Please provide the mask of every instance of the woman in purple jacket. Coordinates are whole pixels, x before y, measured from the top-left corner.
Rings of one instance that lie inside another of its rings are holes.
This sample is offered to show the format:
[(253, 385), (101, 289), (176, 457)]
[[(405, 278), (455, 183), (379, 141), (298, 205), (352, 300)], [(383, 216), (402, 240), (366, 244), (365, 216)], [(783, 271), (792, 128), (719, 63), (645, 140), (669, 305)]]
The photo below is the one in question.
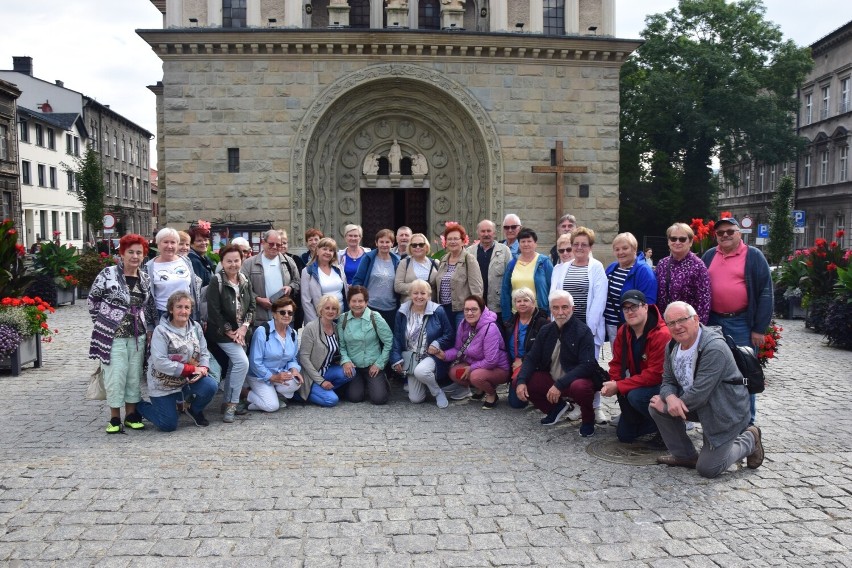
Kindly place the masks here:
[(483, 409), (492, 409), (497, 405), (498, 397), (496, 391), (496, 386), (508, 382), (510, 378), (509, 362), (497, 314), (488, 309), (480, 296), (472, 295), (465, 299), (463, 312), (464, 320), (459, 324), (454, 347), (438, 353), (437, 357), (450, 363), (450, 379), (463, 386), (472, 386), (484, 392)]

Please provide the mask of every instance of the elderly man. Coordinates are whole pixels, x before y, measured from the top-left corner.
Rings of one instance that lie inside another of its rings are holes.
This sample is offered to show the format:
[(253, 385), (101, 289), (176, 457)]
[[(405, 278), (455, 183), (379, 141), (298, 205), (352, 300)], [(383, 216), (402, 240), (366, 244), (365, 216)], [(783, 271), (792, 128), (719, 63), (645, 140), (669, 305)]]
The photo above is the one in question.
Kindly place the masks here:
[[(577, 226), (577, 222), (575, 216), (570, 214), (564, 214), (559, 220), (557, 224), (557, 241), (560, 236), (571, 233)], [(550, 252), (552, 263), (555, 267), (560, 261), (560, 260), (556, 245), (554, 245)]]
[(595, 414), (592, 405), (595, 389), (592, 378), (598, 365), (595, 356), (594, 338), (588, 326), (577, 318), (572, 318), (574, 306), (573, 297), (567, 291), (558, 290), (549, 294), (549, 305), (553, 321), (541, 328), (531, 350), (524, 359), (517, 380), (516, 394), (519, 400), (528, 401), (547, 415), (541, 419), (541, 424), (548, 426), (556, 424), (570, 407), (563, 398), (568, 397), (578, 404), (581, 410), (582, 423), (579, 434), (584, 437), (592, 436), (595, 431)]
[(241, 271), (248, 277), (256, 303), (256, 309), (253, 323), (255, 327), (265, 324), (272, 319), (271, 308), (274, 301), (283, 296), (296, 297), (300, 288), (300, 276), (296, 263), (287, 255), (282, 231), (271, 229), (263, 235), (262, 254), (251, 257), (242, 264)]
[[(721, 326), (723, 335), (730, 336), (738, 346), (760, 347), (764, 343), (765, 333), (771, 321), (774, 306), (773, 287), (768, 264), (761, 251), (744, 243), (736, 219), (727, 216), (719, 220), (715, 226), (717, 245), (704, 253), (702, 259), (709, 272), (711, 300), (709, 326)], [(754, 423), (756, 415), (755, 395), (750, 396), (750, 423)]]
[(512, 257), (511, 250), (506, 245), (495, 241), (497, 227), (491, 220), (483, 219), (477, 226), (479, 243), (468, 247), (467, 251), (476, 256), (482, 277), (483, 287), (483, 296), (489, 309), (498, 315), (498, 321), (502, 321), (501, 316), (501, 300), (500, 296), (503, 277), (507, 266)]
[(514, 259), (520, 254), (519, 247), (518, 234), (522, 226), (520, 218), (514, 214), (507, 214), (503, 221), (503, 232), (505, 239), (500, 243), (507, 245), (512, 253)]
[[(745, 458), (749, 468), (754, 469), (762, 465), (764, 454), (760, 428), (749, 424), (749, 404), (748, 393), (729, 347), (720, 333), (714, 328), (701, 324), (694, 308), (685, 302), (670, 303), (665, 312), (665, 321), (676, 344), (666, 350), (662, 383), (659, 395), (652, 398), (649, 407), (652, 419), (656, 422), (664, 442), (671, 454), (658, 457), (658, 463), (673, 466), (696, 468), (702, 477), (713, 478), (719, 476), (733, 464)], [(686, 420), (701, 423), (703, 432), (703, 447), (698, 454), (686, 431)]]
[(396, 232), (396, 245), (390, 251), (396, 254), (402, 259), (408, 256), (408, 247), (413, 234), (412, 228), (405, 226), (400, 226)]
[[(651, 418), (648, 408), (651, 398), (659, 394), (666, 349), (671, 336), (656, 305), (648, 305), (646, 296), (640, 290), (629, 290), (623, 295), (621, 307), (626, 321), (618, 330), (612, 347), (613, 355), (609, 367), (610, 380), (604, 383), (601, 389), (601, 396), (616, 396), (621, 410), (621, 417), (617, 426), (617, 436), (620, 441), (629, 443), (642, 436), (658, 432), (656, 424)], [(658, 446), (662, 441), (653, 440)]]

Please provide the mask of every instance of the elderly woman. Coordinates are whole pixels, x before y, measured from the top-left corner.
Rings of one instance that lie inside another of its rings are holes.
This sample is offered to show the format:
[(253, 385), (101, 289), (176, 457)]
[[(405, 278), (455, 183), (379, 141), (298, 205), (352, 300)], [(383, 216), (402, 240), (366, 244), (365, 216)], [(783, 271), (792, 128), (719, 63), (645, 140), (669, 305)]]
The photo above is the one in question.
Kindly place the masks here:
[(547, 298), (549, 293), (553, 269), (550, 259), (546, 256), (536, 252), (538, 236), (532, 229), (524, 228), (518, 233), (519, 255), (508, 263), (503, 279), (501, 297), (501, 311), (504, 322), (508, 323), (513, 314), (512, 291), (522, 288), (526, 288), (534, 292), (537, 308), (547, 314), (548, 310)]
[(335, 321), (340, 313), (340, 303), (336, 297), (330, 294), (322, 296), (318, 303), (319, 317), (304, 327), (299, 352), (299, 358), (305, 382), (296, 395), (301, 399), (323, 407), (332, 407), (338, 405), (339, 397), (336, 391), (350, 382), (351, 378), (346, 376), (341, 365), (341, 354)]
[[(240, 272), (242, 257), (240, 249), (233, 245), (228, 245), (219, 252), (224, 271), (216, 275), (207, 290), (208, 308), (208, 324), (207, 333), (228, 357), (229, 361), (224, 383), (224, 411), (223, 422), (233, 424), (242, 389), (249, 367), (248, 357), (246, 353), (247, 345), (250, 341), (251, 325), (256, 307), (255, 301), (248, 278)], [(242, 407), (239, 413), (246, 413)]]
[(248, 410), (258, 410), (266, 412), (276, 412), (280, 407), (279, 394), (288, 399), (292, 398), (304, 383), (298, 359), (298, 334), (291, 326), (296, 308), (295, 303), (290, 297), (281, 297), (273, 302), (272, 307), (273, 319), (255, 330), (252, 337), (250, 353), (251, 357), (247, 378), (250, 389), (248, 396)]
[(196, 275), (201, 278), (201, 287), (209, 285), (211, 278), (215, 271), (215, 265), (207, 255), (207, 251), (210, 237), (210, 230), (196, 225), (191, 227), (188, 232), (191, 238), (190, 246), (191, 251), (187, 254)]
[[(252, 255), (252, 251), (250, 243), (244, 237), (237, 237), (231, 240), (230, 244), (238, 248), (241, 253), (243, 261), (243, 266), (245, 266), (246, 262)], [(215, 270), (216, 274), (222, 271), (222, 264), (220, 260), (216, 266)]]
[(359, 225), (353, 224), (349, 224), (344, 227), (344, 236), (347, 246), (338, 252), (338, 263), (342, 268), (346, 277), (347, 284), (351, 285), (364, 256), (371, 249), (360, 246), (363, 236), (363, 228)]
[(431, 300), (432, 290), (430, 284), (424, 280), (416, 279), (408, 287), (411, 299), (402, 305), (397, 314), (390, 360), (395, 371), (407, 377), (409, 401), (419, 404), (425, 400), (427, 392), (434, 397), (439, 408), (446, 408), (448, 404), (447, 396), (442, 387), (452, 383), (447, 379), (447, 364), (435, 356), (442, 350), (447, 349), (452, 345), (453, 329), (442, 307)]
[(182, 257), (187, 257), (191, 249), (191, 237), (187, 232), (183, 231), (178, 231), (179, 241), (178, 251), (177, 254)]
[(435, 355), (442, 360), (450, 363), (450, 378), (455, 382), (466, 387), (472, 386), (485, 393), (482, 409), (494, 409), (498, 401), (496, 387), (510, 380), (509, 362), (502, 334), (502, 329), (496, 314), (487, 308), (482, 297), (473, 295), (466, 298), (463, 305), (464, 319), (458, 328), (455, 339), (455, 345), (445, 351), (440, 351)]
[(556, 425), (570, 407), (564, 398), (569, 397), (580, 406), (582, 420), (580, 435), (584, 437), (592, 436), (595, 431), (595, 412), (592, 406), (595, 392), (598, 388), (592, 378), (598, 365), (596, 360), (594, 339), (588, 326), (574, 316), (573, 298), (565, 290), (556, 290), (548, 297), (553, 321), (541, 329), (530, 351), (524, 359), (517, 380), (516, 394), (520, 401), (529, 401), (546, 415), (539, 423), (546, 426)]
[(401, 260), (397, 268), (394, 285), (395, 292), (400, 295), (401, 304), (409, 300), (410, 285), (416, 280), (422, 280), (430, 284), (430, 289), (434, 290), (438, 265), (437, 261), (429, 257), (431, 250), (429, 242), (425, 235), (420, 232), (411, 236), (408, 246), (408, 256)]
[(324, 236), (322, 232), (316, 228), (310, 228), (304, 233), (305, 243), (308, 250), (301, 254), (302, 263), (306, 266), (309, 264), (316, 253), (316, 249), (319, 242)]
[(379, 405), (387, 403), (389, 396), (389, 385), (384, 372), (391, 351), (393, 336), (389, 327), (383, 319), (368, 308), (369, 293), (364, 286), (351, 286), (348, 291), (348, 304), (351, 310), (343, 314), (338, 323), (338, 337), (340, 342), (341, 360), (344, 373), (351, 381), (347, 388), (349, 402), (363, 402), (367, 396), (373, 404)]
[(604, 313), (608, 341), (614, 341), (619, 326), (625, 322), (621, 307), (623, 293), (630, 290), (639, 290), (645, 295), (648, 304), (656, 304), (657, 296), (657, 281), (653, 270), (644, 260), (644, 254), (638, 252), (638, 243), (635, 237), (629, 232), (617, 234), (613, 241), (612, 247), (616, 260), (606, 268), (608, 283), (607, 301)]
[(318, 305), (319, 301), (324, 295), (331, 294), (338, 300), (339, 304), (345, 308), (344, 300), (347, 292), (348, 286), (345, 276), (337, 263), (337, 245), (334, 239), (326, 237), (320, 240), (316, 248), (316, 253), (312, 260), (303, 270), (301, 276), (301, 284), (302, 306), (304, 313), (304, 320), (306, 324), (317, 319)]
[[(156, 234), (156, 243), (159, 254), (145, 265), (150, 281), (156, 307), (160, 316), (165, 315), (167, 302), (173, 293), (179, 291), (187, 291), (192, 299), (193, 310), (192, 319), (197, 322), (201, 321), (200, 314), (200, 290), (202, 286), (202, 279), (196, 275), (188, 258), (178, 256), (179, 237), (177, 231), (171, 228), (163, 228)], [(157, 322), (147, 322), (149, 327), (148, 331), (152, 331)]]
[[(574, 258), (572, 244), (572, 234), (570, 233), (559, 236), (556, 243), (555, 248), (557, 256), (557, 263), (554, 267), (554, 272), (551, 279), (557, 279), (557, 267), (565, 265)], [(564, 272), (560, 275), (564, 278)]]
[(660, 312), (664, 312), (667, 306), (675, 301), (682, 301), (694, 307), (702, 324), (707, 325), (710, 313), (710, 287), (709, 274), (706, 266), (690, 249), (695, 236), (690, 226), (684, 223), (675, 223), (666, 230), (670, 255), (660, 260), (657, 266), (656, 275), (658, 283), (657, 304)]
[(550, 253), (551, 260), (554, 266), (562, 262), (568, 262), (562, 259), (562, 255), (558, 252), (559, 244), (559, 238), (566, 235), (570, 235), (577, 225), (577, 221), (575, 216), (570, 214), (564, 214), (559, 220), (557, 224), (557, 242), (551, 250)]
[(456, 223), (448, 222), (442, 235), (447, 251), (440, 262), (436, 276), (437, 288), (437, 301), (444, 309), (454, 329), (460, 325), (463, 319), (463, 306), (466, 298), (472, 295), (482, 296), (483, 292), (482, 274), (475, 255), (467, 251), (464, 247), (468, 244), (469, 240), (464, 227)]
[(533, 291), (523, 286), (512, 293), (512, 298), (515, 308), (515, 312), (506, 326), (506, 343), (512, 370), (512, 382), (509, 389), (509, 403), (512, 408), (525, 408), (528, 403), (517, 398), (516, 389), (517, 385), (516, 380), (522, 364), (524, 356), (529, 352), (541, 328), (549, 322), (549, 315), (537, 308)]
[(163, 431), (169, 432), (177, 429), (178, 419), (177, 403), (185, 399), (192, 402), (183, 408), (198, 426), (208, 426), (209, 422), (202, 413), (216, 393), (217, 385), (213, 379), (207, 376), (209, 359), (206, 343), (200, 324), (192, 321), (191, 315), (194, 310), (191, 296), (186, 291), (177, 291), (167, 300), (166, 313), (152, 334), (148, 364), (147, 386), (150, 402), (142, 400), (137, 405), (138, 412), (147, 420)]
[(370, 297), (369, 307), (380, 314), (393, 332), (396, 313), (399, 306), (398, 297), (394, 289), (395, 274), (400, 261), (399, 256), (391, 251), (394, 243), (394, 232), (388, 229), (381, 229), (376, 235), (376, 249), (369, 252), (363, 257), (352, 284), (364, 286), (368, 289)]
[(125, 407), (125, 427), (140, 430), (145, 427), (135, 407), (141, 399), (140, 385), (146, 348), (146, 322), (156, 321), (157, 317), (148, 276), (140, 267), (148, 248), (146, 240), (138, 234), (127, 234), (119, 240), (119, 252), (120, 260), (117, 265), (104, 268), (95, 279), (90, 289), (87, 303), (94, 326), (90, 344), (90, 358), (99, 359), (103, 368), (104, 384), (111, 416), (105, 432), (112, 434), (121, 432), (121, 406)]

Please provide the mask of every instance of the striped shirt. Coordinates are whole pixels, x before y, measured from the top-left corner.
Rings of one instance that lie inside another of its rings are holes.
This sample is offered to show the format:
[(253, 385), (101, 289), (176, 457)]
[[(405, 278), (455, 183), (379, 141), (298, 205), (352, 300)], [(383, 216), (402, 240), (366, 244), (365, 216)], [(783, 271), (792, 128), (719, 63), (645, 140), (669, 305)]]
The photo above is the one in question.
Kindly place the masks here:
[(320, 369), (319, 368), (320, 376), (324, 374), (332, 364), (334, 360), (338, 355), (339, 351), (339, 342), (335, 333), (325, 335), (329, 349), (325, 359)]
[(578, 266), (572, 264), (568, 266), (565, 277), (562, 284), (562, 289), (570, 293), (574, 300), (574, 310), (573, 315), (585, 323), (590, 282), (589, 283), (588, 266)]
[(621, 298), (622, 290), (628, 274), (633, 266), (626, 268), (616, 267), (608, 278), (609, 282), (608, 287), (607, 301), (604, 313), (604, 320), (607, 325), (620, 325)]

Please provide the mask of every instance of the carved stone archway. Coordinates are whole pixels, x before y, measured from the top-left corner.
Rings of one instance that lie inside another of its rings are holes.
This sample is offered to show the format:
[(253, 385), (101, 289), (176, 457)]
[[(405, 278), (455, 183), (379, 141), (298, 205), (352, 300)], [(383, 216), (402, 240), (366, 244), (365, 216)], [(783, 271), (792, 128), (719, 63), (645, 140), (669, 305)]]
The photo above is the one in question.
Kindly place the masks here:
[(407, 154), (422, 153), (430, 166), (423, 186), (430, 187), (429, 219), (432, 232), (437, 234), (445, 220), (457, 220), (471, 228), (481, 218), (501, 216), (503, 204), (503, 167), (497, 135), (489, 116), (465, 88), (436, 71), (414, 65), (382, 64), (369, 67), (342, 78), (326, 90), (308, 110), (297, 132), (292, 157), (293, 214), (291, 224), (294, 234), (301, 234), (308, 227), (314, 226), (326, 231), (334, 230), (336, 238), (346, 223), (362, 223), (358, 190), (365, 186), (361, 168), (368, 153), (385, 153), (395, 137)]

